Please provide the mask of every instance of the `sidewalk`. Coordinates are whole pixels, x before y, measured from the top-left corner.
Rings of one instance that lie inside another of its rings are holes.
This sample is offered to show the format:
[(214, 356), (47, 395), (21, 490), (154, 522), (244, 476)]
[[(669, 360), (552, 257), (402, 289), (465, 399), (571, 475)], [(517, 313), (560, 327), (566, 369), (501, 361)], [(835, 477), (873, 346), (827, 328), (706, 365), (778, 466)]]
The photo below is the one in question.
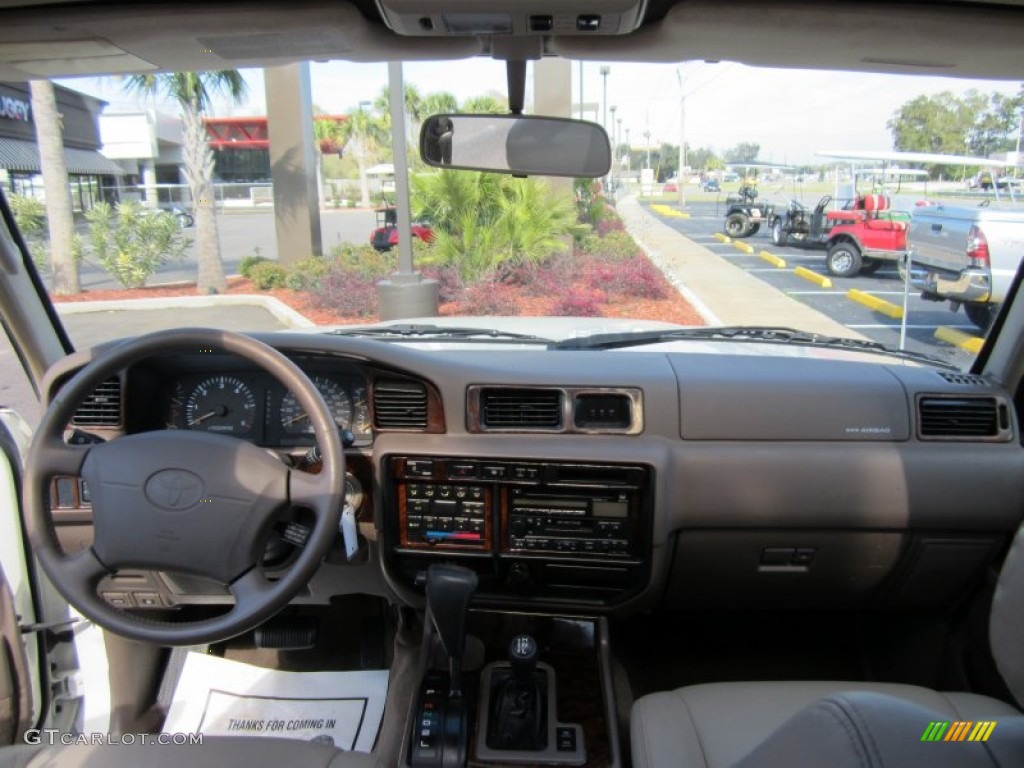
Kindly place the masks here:
[(633, 195), (618, 200), (616, 207), (629, 232), (682, 295), (705, 319), (709, 325), (767, 325), (791, 327), (813, 333), (850, 338), (866, 338), (821, 313), (786, 295), (706, 248), (696, 243), (659, 220), (642, 206)]

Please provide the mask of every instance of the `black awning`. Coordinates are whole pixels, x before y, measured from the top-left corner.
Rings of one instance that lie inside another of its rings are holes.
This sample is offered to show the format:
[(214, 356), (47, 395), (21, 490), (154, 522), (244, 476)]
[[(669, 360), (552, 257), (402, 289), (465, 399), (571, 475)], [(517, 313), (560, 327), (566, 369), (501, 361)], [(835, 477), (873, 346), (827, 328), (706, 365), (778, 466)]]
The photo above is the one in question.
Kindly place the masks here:
[[(40, 159), (37, 146), (33, 143), (16, 139), (0, 137), (0, 168), (15, 172), (34, 173), (41, 173)], [(92, 175), (110, 175), (123, 176), (127, 173), (118, 165), (98, 152), (99, 151), (65, 147), (64, 151), (66, 167), (69, 174)]]

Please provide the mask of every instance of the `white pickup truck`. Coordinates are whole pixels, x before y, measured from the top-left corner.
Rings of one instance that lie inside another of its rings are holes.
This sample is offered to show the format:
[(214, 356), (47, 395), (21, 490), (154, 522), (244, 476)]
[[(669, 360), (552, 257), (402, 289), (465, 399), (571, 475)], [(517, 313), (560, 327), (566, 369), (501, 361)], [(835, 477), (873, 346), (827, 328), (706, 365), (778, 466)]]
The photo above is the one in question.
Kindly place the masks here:
[[(949, 300), (954, 311), (962, 304), (968, 318), (981, 329), (987, 329), (999, 305), (1003, 300), (1024, 255), (1024, 210), (1012, 210), (983, 206), (953, 206), (940, 204), (919, 207), (914, 212), (908, 238), (908, 257), (911, 263), (911, 282), (924, 298), (938, 301)], [(901, 263), (901, 273), (905, 276), (905, 263)]]

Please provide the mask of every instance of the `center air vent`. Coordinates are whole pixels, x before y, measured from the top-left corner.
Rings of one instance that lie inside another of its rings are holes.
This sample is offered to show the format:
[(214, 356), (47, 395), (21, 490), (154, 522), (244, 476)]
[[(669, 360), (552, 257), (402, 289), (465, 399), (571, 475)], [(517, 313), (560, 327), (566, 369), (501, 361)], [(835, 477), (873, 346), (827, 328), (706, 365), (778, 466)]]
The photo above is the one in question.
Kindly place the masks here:
[(562, 411), (563, 393), (559, 390), (533, 389), (489, 389), (481, 391), (480, 402), (480, 418), (481, 426), (486, 429), (553, 430), (559, 430), (562, 425)]
[(83, 400), (72, 418), (72, 424), (81, 427), (117, 427), (121, 425), (121, 385), (120, 378), (115, 376), (102, 383), (88, 396)]
[(475, 385), (469, 387), (467, 393), (467, 424), (470, 432), (518, 432), (637, 435), (643, 431), (643, 398), (640, 389), (612, 387), (512, 387)]
[(373, 402), (375, 426), (380, 429), (390, 429), (425, 430), (428, 425), (427, 393), (426, 388), (421, 382), (400, 380), (378, 380), (373, 389)]
[(918, 413), (919, 435), (922, 439), (939, 440), (1010, 440), (1009, 408), (1000, 398), (990, 397), (921, 396), (918, 401)]

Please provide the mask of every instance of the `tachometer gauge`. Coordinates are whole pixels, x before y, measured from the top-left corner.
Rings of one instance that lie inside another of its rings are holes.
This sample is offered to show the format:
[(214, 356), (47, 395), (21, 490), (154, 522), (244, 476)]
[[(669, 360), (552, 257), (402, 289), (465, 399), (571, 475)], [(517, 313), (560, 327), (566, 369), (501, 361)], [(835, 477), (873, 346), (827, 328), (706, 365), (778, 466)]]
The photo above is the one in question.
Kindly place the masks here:
[[(352, 401), (339, 383), (325, 376), (314, 376), (310, 378), (325, 401), (338, 428), (349, 428), (353, 414)], [(308, 416), (292, 392), (288, 392), (282, 400), (280, 412), (281, 424), (286, 433), (294, 435), (307, 434), (312, 435), (314, 431)]]
[(245, 435), (252, 430), (256, 413), (256, 401), (252, 390), (238, 378), (221, 375), (205, 379), (193, 389), (185, 404), (185, 417), (188, 428), (232, 435)]

